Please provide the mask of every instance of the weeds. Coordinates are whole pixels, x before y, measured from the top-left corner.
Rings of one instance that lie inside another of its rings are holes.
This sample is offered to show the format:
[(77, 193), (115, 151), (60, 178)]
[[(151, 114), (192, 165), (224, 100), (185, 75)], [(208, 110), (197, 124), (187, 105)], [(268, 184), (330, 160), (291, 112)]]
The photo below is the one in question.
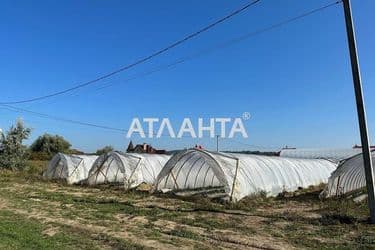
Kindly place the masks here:
[(196, 233), (193, 232), (185, 229), (181, 227), (177, 227), (179, 228), (174, 229), (167, 233), (173, 236), (176, 236), (191, 239), (196, 240), (200, 240), (202, 237)]
[[(132, 190), (124, 192), (119, 186), (86, 187), (82, 186), (68, 186), (62, 183), (42, 181), (40, 177), (41, 170), (47, 165), (42, 162), (33, 162), (33, 165), (21, 172), (0, 171), (0, 203), (6, 200), (7, 206), (0, 210), (0, 249), (38, 248), (49, 249), (83, 248), (92, 249), (104, 247), (116, 249), (143, 249), (150, 240), (159, 244), (157, 248), (176, 248), (190, 244), (194, 248), (221, 247), (223, 242), (216, 239), (225, 238), (232, 242), (245, 241), (250, 237), (256, 239), (266, 237), (269, 247), (273, 247), (272, 243), (276, 242), (285, 248), (295, 247), (300, 248), (375, 248), (375, 231), (372, 225), (368, 224), (367, 202), (358, 203), (345, 199), (319, 200), (319, 194), (322, 187), (312, 187), (291, 193), (286, 193), (274, 198), (262, 193), (248, 197), (236, 203), (214, 202), (206, 197), (199, 196), (191, 197), (179, 197), (163, 194), (152, 196), (146, 192)], [(59, 218), (59, 223), (38, 221), (25, 217), (25, 214), (35, 215), (39, 218)], [(103, 232), (94, 233), (84, 228), (92, 226), (104, 228)], [(45, 235), (44, 231), (52, 226), (58, 229), (53, 236)], [(65, 219), (79, 223), (82, 227), (73, 227), (63, 223)], [(125, 235), (137, 235), (137, 244)], [(163, 228), (159, 226), (169, 223), (171, 227)], [(239, 238), (231, 239), (230, 235), (235, 235)], [(17, 214), (18, 210), (23, 211), (22, 215)], [(119, 231), (121, 236), (114, 237)], [(204, 235), (196, 232), (204, 232)]]

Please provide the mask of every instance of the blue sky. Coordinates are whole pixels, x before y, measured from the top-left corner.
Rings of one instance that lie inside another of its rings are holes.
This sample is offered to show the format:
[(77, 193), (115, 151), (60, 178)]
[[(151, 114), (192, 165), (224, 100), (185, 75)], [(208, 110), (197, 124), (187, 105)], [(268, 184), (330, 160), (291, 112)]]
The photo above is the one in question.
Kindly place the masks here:
[[(220, 144), (222, 149), (253, 149), (241, 143), (266, 147), (279, 147), (285, 145), (301, 147), (349, 147), (360, 141), (359, 137), (343, 13), (341, 5), (334, 6), (298, 21), (191, 60), (171, 68), (127, 82), (129, 77), (169, 63), (232, 39), (332, 2), (325, 0), (304, 1), (292, 0), (279, 1), (263, 0), (252, 8), (192, 40), (151, 61), (91, 86), (69, 94), (38, 102), (17, 105), (22, 108), (71, 119), (128, 129), (133, 117), (169, 117), (177, 128), (185, 116), (193, 120), (199, 117), (241, 117), (243, 112), (251, 112), (252, 118), (244, 123), (250, 138), (236, 138), (236, 141), (224, 140)], [(94, 78), (137, 60), (214, 21), (248, 1), (165, 1), (2, 1), (0, 28), (3, 34), (0, 43), (1, 101), (10, 101), (48, 94)], [(129, 141), (123, 134), (50, 120), (25, 114), (16, 113), (0, 108), (0, 128), (7, 129), (18, 117), (22, 117), (27, 125), (34, 129), (29, 142), (45, 132), (63, 135), (77, 148), (87, 151), (92, 151), (104, 145), (112, 145), (118, 149), (123, 149)], [(371, 97), (375, 90), (374, 46), (375, 42), (374, 16), (375, 2), (370, 0), (352, 0), (352, 6), (356, 29), (371, 141), (375, 141), (375, 101)], [(213, 139), (144, 139), (134, 138), (135, 143), (149, 142), (158, 147), (169, 149), (187, 147), (200, 143), (211, 149), (216, 145)], [(97, 89), (106, 84), (114, 84), (107, 88)]]

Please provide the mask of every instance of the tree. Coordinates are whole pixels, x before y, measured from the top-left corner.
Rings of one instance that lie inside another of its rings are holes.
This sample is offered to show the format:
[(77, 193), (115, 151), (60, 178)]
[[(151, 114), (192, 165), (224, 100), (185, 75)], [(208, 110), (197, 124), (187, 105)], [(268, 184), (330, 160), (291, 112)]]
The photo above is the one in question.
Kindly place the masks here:
[(49, 159), (53, 157), (53, 155), (60, 152), (63, 153), (70, 153), (70, 150), (71, 144), (61, 136), (57, 135), (51, 135), (47, 133), (43, 135), (38, 137), (33, 143), (30, 147), (30, 149), (33, 155), (33, 158), (45, 159)]
[(14, 170), (20, 170), (24, 168), (27, 164), (28, 154), (26, 146), (21, 143), (28, 138), (31, 132), (31, 129), (25, 127), (21, 119), (17, 120), (15, 127), (12, 125), (9, 130), (5, 134), (0, 132), (0, 168), (4, 168)]
[(106, 146), (102, 148), (97, 150), (96, 153), (96, 155), (101, 155), (112, 151), (115, 149), (111, 146)]

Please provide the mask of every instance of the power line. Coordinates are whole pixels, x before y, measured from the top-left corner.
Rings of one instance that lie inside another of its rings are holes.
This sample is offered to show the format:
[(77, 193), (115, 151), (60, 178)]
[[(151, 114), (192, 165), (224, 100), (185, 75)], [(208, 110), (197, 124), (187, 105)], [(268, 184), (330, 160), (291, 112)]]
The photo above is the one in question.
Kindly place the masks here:
[[(338, 4), (342, 1), (337, 1), (317, 8), (303, 13), (294, 17), (290, 18), (264, 28), (253, 31), (233, 39), (227, 41), (210, 48), (205, 49), (197, 52), (188, 56), (183, 57), (163, 66), (153, 68), (153, 69), (134, 75), (132, 77), (125, 79), (122, 83), (138, 79), (161, 71), (166, 70), (183, 63), (212, 52), (216, 50), (224, 48), (240, 42), (255, 36), (265, 33), (274, 29), (279, 28), (285, 25), (296, 21), (303, 18), (324, 10)], [(108, 83), (94, 90), (100, 90), (114, 85), (117, 83)]]
[[(0, 108), (1, 107), (10, 111), (15, 112), (26, 113), (39, 117), (57, 121), (74, 124), (84, 126), (92, 127), (97, 128), (114, 131), (116, 132), (127, 133), (129, 132), (129, 130), (120, 128), (113, 127), (91, 123), (80, 121), (64, 118), (55, 116), (26, 109), (17, 107), (10, 105), (4, 104), (0, 104)], [(159, 136), (164, 137), (169, 137), (169, 135), (162, 134)], [(192, 137), (186, 136), (182, 136), (182, 138), (190, 138)], [(154, 130), (153, 135), (157, 135)], [(151, 138), (141, 138), (144, 139), (153, 139)], [(158, 136), (153, 138), (158, 139)], [(137, 133), (139, 132), (134, 132)]]
[[(337, 1), (314, 9), (303, 13), (294, 17), (287, 19), (266, 27), (245, 34), (230, 40), (228, 40), (215, 46), (204, 49), (190, 55), (183, 57), (172, 62), (161, 66), (157, 67), (151, 69), (134, 75), (122, 81), (121, 84), (127, 82), (135, 80), (159, 72), (169, 69), (186, 62), (210, 53), (217, 50), (228, 47), (232, 45), (243, 41), (256, 36), (278, 28), (303, 18), (324, 10), (337, 4), (342, 1)], [(97, 91), (113, 86), (120, 83), (108, 83), (92, 90)]]
[[(84, 126), (103, 129), (122, 133), (126, 133), (130, 130), (119, 128), (113, 127), (91, 123), (74, 120), (60, 117), (54, 116), (47, 114), (33, 111), (9, 105), (1, 104), (0, 104), (3, 108), (13, 112), (27, 113), (36, 116), (57, 121), (68, 123)], [(232, 138), (219, 138), (222, 140), (229, 140), (234, 142), (251, 148), (266, 149), (270, 150), (271, 149), (279, 149), (282, 147), (268, 147), (250, 144), (245, 143), (234, 139)], [(189, 138), (193, 140), (198, 140), (198, 141), (201, 145), (204, 138), (193, 138), (189, 136), (182, 136), (182, 138)], [(168, 137), (171, 139), (182, 139), (180, 138), (172, 138), (168, 135), (162, 134), (161, 137)], [(208, 139), (212, 142), (215, 138), (205, 138)], [(141, 138), (144, 139), (154, 139), (152, 138)], [(154, 136), (157, 133), (153, 132)], [(156, 136), (155, 139), (159, 139)]]
[(115, 131), (124, 133), (128, 132), (128, 130), (112, 127), (94, 124), (70, 119), (63, 118), (46, 114), (29, 110), (4, 104), (1, 104), (2, 107), (10, 111), (16, 112), (27, 113), (43, 118), (70, 123), (79, 125), (92, 127)]
[(127, 70), (145, 62), (168, 51), (173, 48), (178, 46), (183, 43), (197, 36), (226, 21), (236, 15), (244, 11), (253, 5), (259, 2), (261, 0), (255, 0), (251, 2), (240, 8), (221, 18), (216, 21), (193, 33), (169, 45), (168, 46), (157, 51), (152, 54), (142, 58), (130, 64), (111, 72), (89, 81), (82, 83), (70, 88), (53, 93), (46, 95), (32, 98), (23, 100), (8, 102), (0, 102), (0, 104), (16, 104), (32, 102), (64, 94), (89, 85), (110, 77), (123, 71)]
[[(206, 49), (192, 55), (177, 60), (171, 63), (139, 74), (127, 79), (126, 81), (134, 80), (144, 76), (152, 74), (172, 67), (185, 62), (199, 56), (203, 55), (219, 48), (226, 47), (254, 36), (269, 31), (300, 19), (315, 13), (323, 10), (337, 4), (342, 1), (337, 1), (332, 3), (331, 3), (304, 13), (295, 17), (290, 18), (265, 28), (257, 30), (228, 41), (212, 48)], [(121, 132), (128, 132), (128, 130), (100, 125), (68, 119), (54, 116), (20, 108), (9, 105), (9, 103), (23, 103), (21, 102), (11, 102), (7, 103), (0, 103), (4, 107), (11, 111), (22, 112), (31, 114), (36, 115), (40, 117), (45, 118), (81, 125), (99, 128)], [(259, 148), (267, 148), (269, 149), (273, 147), (264, 147), (248, 144), (233, 139), (229, 139), (240, 144), (252, 147)], [(110, 86), (114, 84), (108, 84), (96, 90), (99, 90)], [(251, 4), (257, 3), (256, 1)]]
[[(85, 126), (103, 129), (119, 132), (124, 133), (126, 133), (130, 130), (113, 127), (95, 124), (93, 123), (84, 122), (65, 118), (54, 116), (47, 114), (33, 111), (9, 105), (1, 104), (2, 107), (10, 111), (17, 112), (26, 113), (43, 118), (49, 119), (57, 121), (63, 122)], [(268, 149), (273, 148), (271, 147), (266, 147), (254, 145), (249, 144), (241, 142), (231, 138), (220, 138), (223, 139), (230, 140), (240, 144), (245, 145), (250, 147)], [(183, 136), (181, 137), (186, 138), (197, 139), (202, 140), (202, 138), (192, 138), (188, 136)], [(170, 137), (167, 135), (161, 135), (161, 137)], [(212, 140), (215, 138), (209, 138)], [(155, 132), (152, 134), (156, 134)], [(152, 138), (147, 138), (150, 139)]]

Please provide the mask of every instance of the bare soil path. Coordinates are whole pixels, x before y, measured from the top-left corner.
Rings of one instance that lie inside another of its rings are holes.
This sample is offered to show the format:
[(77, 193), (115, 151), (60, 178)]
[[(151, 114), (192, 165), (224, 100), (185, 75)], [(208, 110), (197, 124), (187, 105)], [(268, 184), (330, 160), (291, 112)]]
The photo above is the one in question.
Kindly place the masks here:
[[(24, 226), (13, 229), (21, 235), (32, 234), (22, 229), (30, 227), (38, 229), (33, 230), (38, 240), (35, 244), (47, 248), (50, 243), (61, 249), (71, 249), (70, 244), (74, 243), (76, 248), (89, 249), (95, 248), (102, 249), (249, 249), (340, 248), (371, 248), (375, 247), (375, 229), (367, 223), (366, 204), (343, 203), (338, 201), (322, 202), (317, 199), (318, 192), (311, 190), (307, 193), (287, 198), (272, 199), (264, 197), (252, 197), (234, 205), (215, 203), (203, 198), (185, 199), (136, 191), (126, 193), (120, 189), (111, 187), (101, 188), (91, 188), (80, 186), (69, 186), (59, 183), (48, 182), (11, 173), (0, 173), (0, 219), (10, 224), (0, 224), (0, 232), (6, 232), (9, 226), (19, 222)], [(4, 238), (4, 243), (0, 243), (0, 248), (22, 249), (22, 243), (11, 245), (9, 238)]]

